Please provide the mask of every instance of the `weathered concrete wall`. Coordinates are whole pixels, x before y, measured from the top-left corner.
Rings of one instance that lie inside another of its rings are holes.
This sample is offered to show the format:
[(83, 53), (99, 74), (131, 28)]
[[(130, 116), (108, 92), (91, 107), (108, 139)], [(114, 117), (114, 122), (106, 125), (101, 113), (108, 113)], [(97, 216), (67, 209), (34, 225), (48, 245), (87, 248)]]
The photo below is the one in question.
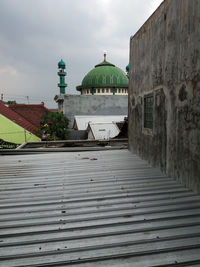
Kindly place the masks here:
[[(154, 165), (158, 166), (169, 175), (177, 179), (187, 186), (200, 193), (200, 26), (200, 0), (166, 0), (161, 5), (147, 21), (130, 41), (129, 102), (129, 148), (140, 155)], [(154, 104), (153, 105), (153, 130), (144, 128), (144, 96), (150, 92), (153, 93)]]
[(67, 116), (70, 121), (70, 123), (69, 127), (73, 127), (74, 116), (77, 115), (127, 115), (128, 113), (128, 96), (105, 95), (97, 95), (99, 96), (91, 95), (86, 95), (88, 96), (82, 95), (63, 95), (64, 100), (63, 105), (63, 113)]

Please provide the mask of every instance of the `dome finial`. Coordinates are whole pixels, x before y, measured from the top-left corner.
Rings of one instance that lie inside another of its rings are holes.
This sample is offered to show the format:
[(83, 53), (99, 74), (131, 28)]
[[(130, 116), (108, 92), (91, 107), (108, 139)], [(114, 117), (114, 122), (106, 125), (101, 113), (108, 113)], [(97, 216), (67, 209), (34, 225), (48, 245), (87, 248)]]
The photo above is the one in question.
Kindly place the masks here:
[(106, 61), (106, 57), (107, 53), (104, 49), (104, 61)]

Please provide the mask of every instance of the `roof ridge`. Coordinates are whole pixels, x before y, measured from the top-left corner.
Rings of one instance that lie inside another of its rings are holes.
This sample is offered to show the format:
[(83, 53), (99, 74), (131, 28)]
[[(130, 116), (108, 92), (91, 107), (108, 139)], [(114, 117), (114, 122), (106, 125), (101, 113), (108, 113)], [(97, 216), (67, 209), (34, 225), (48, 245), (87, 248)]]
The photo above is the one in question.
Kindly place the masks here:
[(8, 105), (10, 108), (19, 106), (22, 107), (22, 106), (27, 107), (31, 107), (32, 106), (37, 107), (41, 107), (49, 111), (49, 109), (45, 107), (43, 103), (39, 104), (10, 104)]
[(100, 63), (96, 65), (95, 64), (95, 69), (96, 67), (105, 66), (111, 66), (115, 67), (115, 65), (109, 62), (104, 60), (105, 61), (103, 61)]

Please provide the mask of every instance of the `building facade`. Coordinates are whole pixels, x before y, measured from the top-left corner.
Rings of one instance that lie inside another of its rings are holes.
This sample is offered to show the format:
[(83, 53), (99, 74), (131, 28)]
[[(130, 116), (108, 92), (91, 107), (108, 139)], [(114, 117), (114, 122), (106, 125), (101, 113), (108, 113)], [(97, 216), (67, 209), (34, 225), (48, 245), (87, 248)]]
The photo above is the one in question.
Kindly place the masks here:
[(122, 115), (127, 116), (128, 112), (128, 96), (126, 95), (119, 96), (115, 95), (70, 95), (67, 94), (63, 95), (59, 95), (55, 97), (55, 99), (58, 104), (59, 112), (61, 112), (66, 115), (69, 120), (70, 120), (69, 125), (70, 129), (71, 128), (73, 127), (74, 117), (77, 115)]
[[(13, 110), (13, 109), (6, 105), (1, 101), (0, 102), (0, 139), (6, 142), (12, 143), (17, 145), (21, 144), (25, 142), (30, 142), (41, 141), (40, 137), (38, 136), (37, 135), (36, 126), (30, 122), (31, 117), (31, 113), (26, 115), (30, 118), (28, 119), (27, 119), (23, 116)], [(13, 105), (14, 108), (17, 105)]]
[(166, 0), (160, 6), (133, 37), (131, 37), (130, 44), (129, 94), (129, 148), (133, 151), (139, 154), (153, 165), (158, 166), (170, 176), (174, 177), (195, 191), (200, 192), (200, 84), (200, 29), (199, 25), (200, 17), (200, 1), (196, 0)]
[(37, 142), (42, 140), (37, 136), (19, 125), (1, 114), (0, 115), (0, 126), (1, 124), (0, 131), (0, 139), (17, 145), (21, 144), (25, 142)]

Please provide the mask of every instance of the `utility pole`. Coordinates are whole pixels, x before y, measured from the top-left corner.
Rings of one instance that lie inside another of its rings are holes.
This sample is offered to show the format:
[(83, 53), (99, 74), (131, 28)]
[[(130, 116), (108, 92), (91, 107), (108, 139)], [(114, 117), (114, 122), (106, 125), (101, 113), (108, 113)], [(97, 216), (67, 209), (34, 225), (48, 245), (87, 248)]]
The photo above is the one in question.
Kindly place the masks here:
[(27, 142), (26, 131), (24, 128), (24, 132), (25, 142)]
[(28, 104), (29, 104), (29, 96), (26, 96)]

